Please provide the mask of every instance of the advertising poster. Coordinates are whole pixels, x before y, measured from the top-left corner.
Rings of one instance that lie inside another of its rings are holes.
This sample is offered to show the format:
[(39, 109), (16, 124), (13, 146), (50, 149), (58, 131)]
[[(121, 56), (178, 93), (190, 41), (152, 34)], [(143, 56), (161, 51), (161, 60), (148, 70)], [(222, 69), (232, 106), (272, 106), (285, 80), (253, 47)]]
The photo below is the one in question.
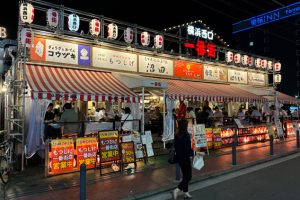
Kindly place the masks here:
[(194, 79), (203, 80), (203, 66), (202, 64), (190, 63), (182, 61), (175, 61), (174, 70), (174, 76), (184, 78)]
[(135, 151), (135, 155), (137, 159), (144, 158), (144, 149), (140, 134), (139, 132), (134, 132), (132, 135), (132, 140), (134, 143)]
[(207, 144), (208, 148), (209, 149), (213, 148), (213, 135), (212, 128), (205, 128), (206, 136), (207, 140)]
[(193, 125), (193, 134), (196, 148), (206, 147), (208, 146), (206, 137), (205, 126), (204, 124), (196, 124), (198, 125)]
[(119, 70), (137, 72), (137, 56), (138, 55), (129, 53), (117, 51), (106, 49), (93, 47), (92, 50), (93, 54), (92, 59), (92, 66), (102, 68), (115, 70)]
[(228, 82), (237, 83), (247, 84), (247, 73), (246, 71), (242, 71), (236, 70), (228, 69)]
[(157, 57), (153, 57), (141, 55), (139, 55), (139, 72), (146, 73), (162, 75), (169, 76), (173, 76), (173, 61), (171, 60), (164, 59)]
[(59, 139), (55, 140), (52, 140), (50, 144), (51, 144), (51, 149), (50, 156), (49, 156), (51, 160), (50, 163), (51, 170), (51, 174), (56, 174), (60, 173), (69, 172), (73, 170), (74, 154), (74, 148), (73, 139)]
[(227, 69), (225, 68), (212, 66), (208, 65), (204, 65), (203, 72), (204, 81), (205, 80), (215, 81), (222, 82), (227, 82)]
[(135, 162), (134, 147), (134, 143), (132, 142), (124, 142), (126, 143), (121, 143), (122, 160), (122, 161), (125, 165), (127, 163), (131, 163)]
[(90, 66), (90, 47), (88, 46), (75, 44), (73, 43), (54, 40), (36, 37), (34, 37), (34, 47), (30, 49), (30, 59), (33, 61), (48, 62), (52, 62), (64, 64), (69, 64), (85, 66)]
[(98, 149), (98, 143), (97, 138), (93, 137), (86, 137), (82, 138), (77, 138), (76, 141), (77, 159), (77, 169), (80, 169), (80, 165), (84, 163), (85, 163), (87, 169), (94, 168), (95, 166), (96, 160), (96, 156)]
[(100, 146), (100, 163), (101, 163), (120, 160), (119, 145), (118, 131), (101, 131), (99, 132)]

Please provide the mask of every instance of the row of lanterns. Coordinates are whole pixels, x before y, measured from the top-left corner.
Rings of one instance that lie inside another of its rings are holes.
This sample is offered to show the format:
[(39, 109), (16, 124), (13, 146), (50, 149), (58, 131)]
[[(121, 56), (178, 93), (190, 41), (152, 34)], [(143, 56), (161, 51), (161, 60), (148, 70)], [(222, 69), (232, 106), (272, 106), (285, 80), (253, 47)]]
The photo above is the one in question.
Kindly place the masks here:
[[(34, 7), (29, 3), (22, 3), (20, 7), (20, 17), (22, 22), (30, 24), (34, 21)], [(58, 25), (58, 19), (59, 13), (54, 9), (47, 9), (47, 25), (55, 29)], [(80, 20), (79, 16), (75, 14), (70, 14), (68, 17), (68, 26), (69, 30), (75, 32), (79, 30)], [(92, 19), (89, 24), (89, 31), (93, 36), (97, 37), (100, 33), (101, 29), (101, 25), (100, 21), (96, 19)], [(112, 23), (107, 26), (108, 39), (113, 39), (113, 40), (117, 39), (118, 35), (118, 25)], [(125, 42), (129, 44), (133, 42), (134, 36), (134, 32), (132, 28), (128, 27), (124, 30), (124, 38)], [(141, 32), (141, 44), (144, 46), (149, 46), (150, 42), (150, 34), (147, 32)], [(163, 35), (156, 35), (154, 38), (154, 47), (158, 49), (163, 47)]]
[(238, 65), (240, 63), (245, 66), (254, 66), (257, 68), (265, 69), (268, 68), (268, 70), (273, 70), (273, 68), (274, 66), (274, 70), (277, 72), (281, 71), (281, 63), (277, 62), (273, 64), (273, 62), (265, 59), (258, 58), (254, 58), (247, 55), (242, 55), (238, 53), (234, 53), (230, 51), (226, 52), (225, 60), (229, 63), (233, 62)]

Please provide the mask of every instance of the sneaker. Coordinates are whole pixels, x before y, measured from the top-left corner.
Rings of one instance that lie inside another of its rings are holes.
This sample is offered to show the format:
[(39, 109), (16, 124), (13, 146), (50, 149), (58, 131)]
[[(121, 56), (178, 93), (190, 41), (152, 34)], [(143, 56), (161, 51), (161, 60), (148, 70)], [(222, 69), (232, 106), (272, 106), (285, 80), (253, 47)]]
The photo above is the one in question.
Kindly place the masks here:
[(184, 195), (184, 199), (191, 199), (193, 197), (188, 193), (190, 192), (186, 192)]
[(181, 189), (178, 188), (174, 189), (173, 194), (173, 199), (176, 200), (179, 194), (180, 190)]

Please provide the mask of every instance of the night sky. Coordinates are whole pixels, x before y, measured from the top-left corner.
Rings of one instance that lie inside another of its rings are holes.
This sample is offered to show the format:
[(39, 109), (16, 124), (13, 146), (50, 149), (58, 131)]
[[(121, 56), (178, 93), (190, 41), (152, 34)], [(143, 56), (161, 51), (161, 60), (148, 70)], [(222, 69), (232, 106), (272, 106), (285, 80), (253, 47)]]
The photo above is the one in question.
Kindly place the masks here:
[[(232, 35), (232, 24), (238, 21), (246, 19), (254, 16), (299, 1), (293, 0), (206, 0), (190, 0), (178, 1), (164, 0), (140, 1), (108, 0), (104, 1), (86, 0), (46, 0), (48, 2), (65, 5), (64, 6), (92, 13), (97, 14), (131, 23), (158, 30), (196, 20), (202, 20), (227, 42), (233, 48), (237, 43)], [(295, 52), (296, 48), (295, 19), (300, 18), (298, 14), (297, 16), (286, 19), (267, 25), (270, 31), (272, 46), (271, 51), (263, 55), (264, 56), (281, 60), (283, 64), (282, 69), (283, 78), (282, 83), (277, 89), (291, 95), (296, 95), (300, 88), (297, 88), (296, 65), (296, 57)], [(8, 37), (12, 39), (16, 39), (16, 35), (18, 16), (18, 3), (16, 0), (4, 1), (9, 9), (9, 14), (5, 14), (4, 12), (0, 12), (0, 25), (8, 28)]]

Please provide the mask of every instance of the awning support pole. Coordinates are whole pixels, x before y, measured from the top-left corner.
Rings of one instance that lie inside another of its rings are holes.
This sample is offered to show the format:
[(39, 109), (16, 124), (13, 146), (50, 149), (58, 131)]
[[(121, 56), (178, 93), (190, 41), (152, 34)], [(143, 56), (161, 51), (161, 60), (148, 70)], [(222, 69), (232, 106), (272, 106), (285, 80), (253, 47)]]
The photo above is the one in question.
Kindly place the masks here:
[[(165, 122), (166, 114), (166, 110), (165, 105), (166, 107), (165, 101), (166, 103), (166, 92), (164, 88), (163, 93), (163, 137), (164, 137), (166, 133), (165, 134), (166, 126), (166, 120)], [(165, 141), (163, 141), (163, 146), (164, 150), (166, 148)]]
[(144, 115), (145, 115), (144, 111), (145, 107), (144, 100), (144, 87), (142, 87), (142, 112), (141, 110), (142, 114), (142, 123), (141, 125), (142, 127), (141, 126), (142, 134), (144, 134)]

